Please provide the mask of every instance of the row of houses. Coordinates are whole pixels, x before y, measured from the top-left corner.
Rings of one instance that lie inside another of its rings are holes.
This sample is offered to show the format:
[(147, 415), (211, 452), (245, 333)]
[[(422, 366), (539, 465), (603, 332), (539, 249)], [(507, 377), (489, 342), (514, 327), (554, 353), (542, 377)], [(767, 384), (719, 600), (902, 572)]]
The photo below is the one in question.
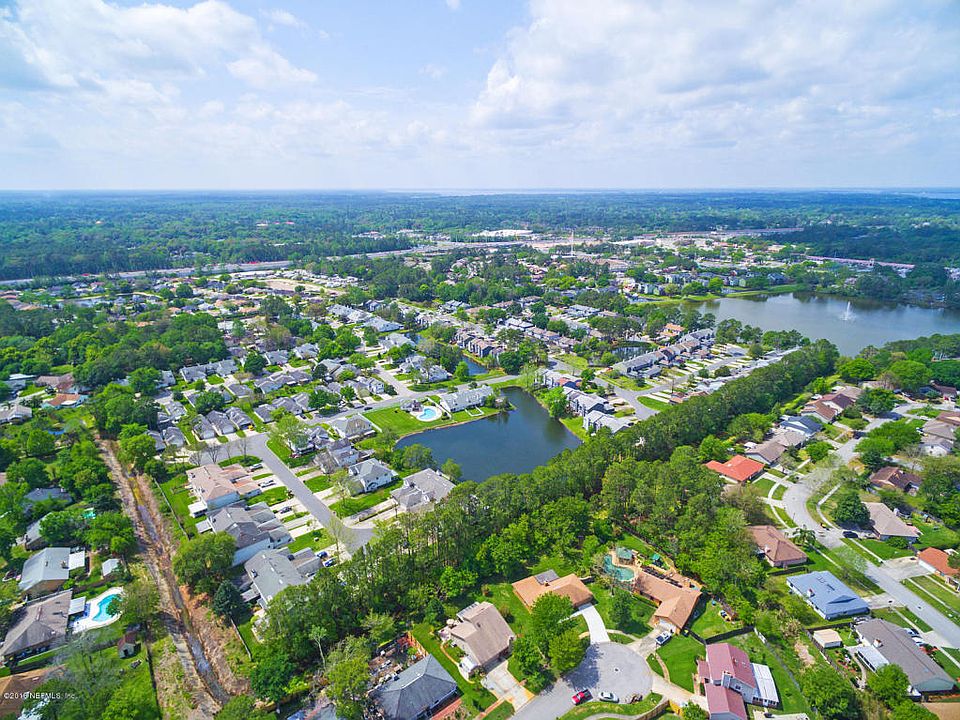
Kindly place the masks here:
[(183, 367), (179, 371), (180, 376), (186, 383), (192, 383), (198, 380), (203, 380), (212, 375), (216, 375), (222, 377), (235, 373), (238, 368), (236, 361), (232, 358), (203, 364)]
[(960, 429), (960, 412), (953, 410), (941, 412), (936, 418), (928, 420), (922, 427), (921, 449), (925, 454), (933, 456), (943, 456), (952, 452), (957, 440), (957, 434)]
[(192, 426), (193, 431), (200, 440), (211, 440), (219, 436), (224, 436), (251, 427), (253, 423), (249, 416), (237, 407), (229, 407), (224, 411), (213, 410), (204, 415), (198, 415), (194, 420)]
[(664, 369), (682, 364), (689, 360), (708, 357), (715, 340), (715, 332), (710, 328), (693, 331), (681, 336), (677, 342), (617, 363), (612, 367), (622, 374), (636, 378), (647, 379), (659, 375)]

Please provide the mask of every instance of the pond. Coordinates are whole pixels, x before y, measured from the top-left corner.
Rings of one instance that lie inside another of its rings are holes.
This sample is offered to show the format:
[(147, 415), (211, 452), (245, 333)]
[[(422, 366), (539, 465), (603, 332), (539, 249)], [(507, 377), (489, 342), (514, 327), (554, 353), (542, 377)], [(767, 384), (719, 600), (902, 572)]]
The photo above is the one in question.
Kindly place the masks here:
[(694, 304), (702, 313), (713, 313), (719, 321), (730, 318), (768, 330), (795, 330), (812, 339), (826, 338), (835, 344), (843, 355), (854, 355), (867, 345), (880, 346), (889, 341), (925, 336), (960, 332), (960, 311), (906, 305), (861, 299), (848, 299), (804, 293), (795, 293), (744, 298), (726, 298)]
[(581, 441), (561, 423), (550, 417), (546, 410), (528, 393), (518, 388), (504, 388), (503, 393), (515, 410), (459, 425), (431, 430), (406, 437), (396, 444), (399, 448), (418, 443), (430, 448), (437, 463), (441, 464), (450, 457), (461, 466), (464, 480), (482, 481), (496, 474), (529, 472), (564, 450), (577, 447)]

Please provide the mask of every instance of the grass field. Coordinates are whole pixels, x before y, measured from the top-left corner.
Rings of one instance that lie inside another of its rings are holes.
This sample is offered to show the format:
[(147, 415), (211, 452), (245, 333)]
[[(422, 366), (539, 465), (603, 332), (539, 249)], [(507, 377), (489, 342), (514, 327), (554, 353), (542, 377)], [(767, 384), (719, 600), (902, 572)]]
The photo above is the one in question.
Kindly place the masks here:
[(334, 543), (334, 539), (324, 528), (319, 528), (304, 534), (294, 539), (286, 548), (288, 552), (294, 553), (304, 548), (309, 547), (316, 551), (328, 547)]
[(329, 476), (324, 475), (320, 475), (306, 480), (305, 479), (304, 483), (310, 491), (316, 493), (331, 487)]
[(872, 615), (902, 627), (911, 627), (921, 632), (929, 632), (932, 628), (908, 608), (904, 607), (897, 608), (886, 608), (876, 609), (871, 611)]
[(772, 498), (776, 500), (782, 500), (785, 493), (788, 487), (782, 484), (778, 484), (771, 495)]
[(921, 533), (915, 545), (918, 550), (928, 547), (933, 547), (944, 549), (955, 547), (960, 543), (960, 534), (941, 524), (937, 525), (916, 520), (913, 523)]
[(370, 493), (366, 493), (337, 501), (330, 505), (330, 510), (341, 518), (350, 516), (368, 509), (388, 499), (391, 491), (401, 486), (403, 482), (401, 478), (390, 484)]
[(251, 504), (259, 502), (265, 502), (271, 506), (282, 502), (292, 497), (292, 493), (285, 487), (276, 487), (265, 491), (258, 495), (250, 498), (248, 502)]
[[(948, 616), (960, 614), (960, 595), (932, 576), (921, 576), (913, 578), (909, 578), (902, 583), (916, 592), (925, 600), (931, 601), (935, 605), (939, 605), (941, 610), (946, 610)], [(934, 602), (931, 596), (937, 600)]]
[(626, 623), (619, 625), (612, 623), (609, 613), (612, 596), (611, 590), (599, 583), (594, 583), (591, 587), (597, 608), (608, 629), (613, 629), (637, 636), (643, 636), (650, 631), (649, 621), (655, 609), (654, 605), (631, 593), (629, 594), (630, 602), (631, 617)]
[(771, 478), (765, 477), (761, 477), (751, 484), (755, 488), (764, 496), (768, 496), (775, 483), (775, 481)]
[(656, 652), (669, 671), (671, 681), (687, 690), (692, 692), (694, 688), (693, 676), (696, 671), (696, 661), (705, 657), (705, 649), (703, 645), (691, 637), (680, 635), (676, 635)]
[(641, 395), (636, 397), (640, 403), (651, 409), (655, 410), (659, 412), (671, 407), (671, 404), (666, 402), (661, 401), (646, 395)]
[(485, 716), (485, 720), (506, 720), (514, 714), (514, 708), (510, 703), (504, 700)]
[[(497, 409), (481, 407), (473, 409), (469, 412), (463, 411), (454, 413), (452, 418), (444, 414), (436, 420), (425, 422), (419, 420), (397, 406), (370, 411), (364, 414), (367, 419), (382, 430), (392, 432), (401, 437), (429, 429), (477, 419), (496, 413)], [(477, 413), (482, 411), (482, 415)]]
[(620, 715), (633, 716), (639, 715), (652, 709), (661, 701), (662, 696), (656, 693), (651, 693), (637, 703), (624, 703), (615, 705), (598, 701), (589, 702), (575, 707), (560, 717), (560, 720), (584, 720), (589, 717), (603, 713), (612, 713)]
[(194, 495), (186, 488), (186, 478), (182, 475), (160, 484), (161, 492), (168, 501), (180, 523), (190, 536), (196, 535), (197, 518), (191, 517), (188, 507), (195, 501)]
[(692, 624), (691, 629), (701, 637), (707, 640), (716, 635), (732, 630), (737, 629), (743, 625), (739, 622), (731, 622), (724, 619), (720, 614), (721, 606), (708, 600), (704, 603), (704, 609), (701, 615)]

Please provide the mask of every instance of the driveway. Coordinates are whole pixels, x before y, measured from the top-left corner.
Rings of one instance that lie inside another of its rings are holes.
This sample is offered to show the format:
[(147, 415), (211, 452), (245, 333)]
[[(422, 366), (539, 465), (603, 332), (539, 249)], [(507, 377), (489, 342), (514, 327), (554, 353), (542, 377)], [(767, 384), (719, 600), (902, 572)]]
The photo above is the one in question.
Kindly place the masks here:
[[(589, 689), (595, 698), (600, 691), (614, 692), (624, 703), (634, 694), (645, 696), (652, 690), (652, 674), (645, 660), (625, 645), (609, 642), (589, 645), (582, 664), (560, 679), (550, 688), (524, 706), (515, 716), (518, 720), (554, 720), (573, 708), (571, 697), (580, 689)], [(610, 710), (616, 712), (616, 706), (611, 705)]]
[(499, 698), (509, 701), (516, 711), (525, 706), (535, 695), (520, 685), (508, 669), (508, 661), (503, 661), (489, 671), (481, 683)]
[(610, 638), (604, 623), (595, 605), (591, 603), (585, 606), (573, 615), (581, 615), (586, 621), (590, 635), (590, 640), (591, 644), (604, 643), (610, 643)]

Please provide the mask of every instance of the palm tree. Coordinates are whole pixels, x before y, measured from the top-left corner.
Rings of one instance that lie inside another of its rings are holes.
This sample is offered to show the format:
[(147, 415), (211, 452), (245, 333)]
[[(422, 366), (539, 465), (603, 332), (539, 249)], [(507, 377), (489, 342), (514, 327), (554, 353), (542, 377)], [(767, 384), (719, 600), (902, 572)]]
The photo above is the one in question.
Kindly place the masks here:
[(816, 537), (814, 531), (804, 527), (796, 527), (792, 534), (793, 539), (799, 544), (807, 548), (813, 548), (815, 543)]

